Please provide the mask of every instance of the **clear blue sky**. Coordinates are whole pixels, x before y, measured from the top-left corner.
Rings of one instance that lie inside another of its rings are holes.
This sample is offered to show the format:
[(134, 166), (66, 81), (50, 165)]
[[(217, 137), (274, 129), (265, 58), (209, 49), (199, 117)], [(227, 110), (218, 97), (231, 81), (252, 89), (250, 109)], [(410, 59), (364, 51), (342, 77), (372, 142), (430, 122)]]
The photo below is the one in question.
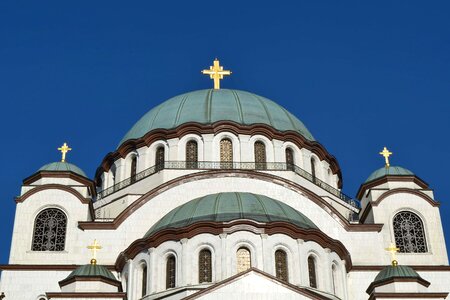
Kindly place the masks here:
[(128, 129), (149, 109), (174, 95), (193, 90), (212, 87), (212, 82), (200, 73), (201, 69), (209, 67), (214, 57), (219, 57), (224, 66), (232, 70), (233, 75), (223, 81), (222, 87), (247, 90), (270, 98), (281, 104), (303, 121), (312, 133), (338, 160), (343, 171), (344, 193), (354, 196), (359, 186), (373, 170), (383, 166), (383, 159), (377, 154), (386, 144), (394, 153), (392, 164), (407, 167), (429, 183), (441, 205), (441, 210), (448, 243), (450, 239), (449, 200), (450, 141), (448, 132), (450, 128), (450, 1), (299, 1), (284, 1), (169, 1), (0, 1), (0, 126), (1, 130), (0, 165), (1, 236), (0, 263), (7, 263), (15, 208), (13, 197), (19, 194), (22, 179), (32, 174), (42, 165), (60, 159), (56, 148), (66, 141), (74, 148), (68, 159), (92, 176), (104, 156), (115, 148)]

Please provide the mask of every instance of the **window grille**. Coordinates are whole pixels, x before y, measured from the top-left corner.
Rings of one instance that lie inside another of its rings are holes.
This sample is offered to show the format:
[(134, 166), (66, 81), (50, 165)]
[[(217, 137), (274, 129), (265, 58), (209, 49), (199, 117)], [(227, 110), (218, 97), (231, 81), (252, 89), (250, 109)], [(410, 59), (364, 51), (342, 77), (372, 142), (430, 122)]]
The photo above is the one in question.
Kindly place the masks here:
[(238, 273), (243, 272), (251, 268), (251, 256), (250, 251), (246, 248), (239, 248), (236, 255), (237, 255), (237, 271)]
[(199, 256), (199, 283), (206, 282), (212, 282), (212, 268), (211, 253), (208, 249), (204, 249), (200, 251)]
[(233, 151), (232, 142), (230, 139), (226, 138), (220, 141), (220, 154), (221, 168), (232, 168), (233, 156)]
[(310, 287), (317, 288), (316, 268), (316, 264), (315, 259), (311, 256), (309, 257), (308, 258), (308, 265), (309, 279)]
[(254, 148), (255, 164), (255, 168), (258, 169), (266, 169), (266, 148), (264, 143), (260, 141), (258, 141), (254, 143)]
[(197, 168), (198, 156), (198, 145), (196, 141), (190, 140), (192, 141), (188, 141), (186, 145), (186, 160), (187, 168), (190, 169), (195, 169)]
[(163, 146), (159, 146), (156, 151), (155, 162), (155, 170), (158, 171), (164, 169), (165, 155), (165, 150)]
[(294, 168), (294, 154), (292, 149), (290, 148), (286, 148), (285, 152), (286, 160), (286, 165), (288, 170), (293, 170)]
[(166, 288), (171, 288), (175, 287), (176, 279), (176, 264), (175, 257), (172, 255), (167, 258), (166, 269)]
[(427, 252), (427, 247), (425, 234), (423, 224), (420, 218), (415, 214), (411, 212), (407, 211), (402, 211), (395, 215), (393, 222), (394, 233), (396, 246), (400, 249), (399, 252), (404, 253), (423, 253)]
[(286, 252), (282, 250), (277, 250), (275, 253), (275, 259), (276, 277), (281, 280), (286, 281), (288, 281), (288, 273), (287, 256)]
[(65, 214), (61, 210), (54, 208), (50, 208), (44, 210), (38, 214), (35, 220), (33, 237), (32, 244), (32, 251), (63, 251), (65, 246), (66, 229), (67, 225), (67, 219)]
[(141, 296), (144, 297), (147, 293), (147, 267), (145, 264), (142, 269), (142, 289)]

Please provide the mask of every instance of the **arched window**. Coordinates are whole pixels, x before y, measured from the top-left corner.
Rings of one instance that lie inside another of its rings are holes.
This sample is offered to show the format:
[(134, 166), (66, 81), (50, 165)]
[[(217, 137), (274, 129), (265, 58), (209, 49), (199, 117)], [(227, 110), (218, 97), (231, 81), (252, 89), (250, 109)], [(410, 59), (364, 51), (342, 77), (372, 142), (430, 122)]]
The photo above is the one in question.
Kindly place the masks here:
[(197, 165), (198, 159), (198, 145), (196, 141), (192, 140), (191, 140), (186, 143), (186, 164), (188, 169), (196, 169), (198, 164)]
[(208, 282), (212, 282), (212, 268), (211, 253), (208, 249), (204, 249), (200, 251), (199, 256), (199, 283)]
[(336, 295), (337, 295), (337, 286), (338, 282), (337, 270), (336, 266), (333, 263), (332, 268), (332, 284), (333, 294)]
[(396, 246), (400, 249), (399, 252), (406, 253), (423, 253), (427, 252), (427, 247), (426, 240), (423, 223), (419, 217), (415, 214), (411, 212), (407, 211), (403, 211), (396, 214), (393, 220), (393, 226)]
[(308, 259), (308, 267), (309, 279), (310, 287), (317, 288), (316, 268), (316, 262), (314, 257), (313, 256), (309, 256)]
[(147, 293), (147, 266), (145, 265), (143, 265), (142, 270), (142, 288), (141, 297), (144, 297)]
[(276, 277), (279, 279), (287, 282), (288, 280), (288, 272), (287, 255), (285, 251), (281, 250), (277, 250), (275, 253), (275, 261)]
[(255, 164), (255, 168), (258, 169), (266, 169), (266, 148), (264, 143), (260, 141), (258, 141), (254, 143), (254, 148)]
[(243, 247), (242, 247), (238, 249), (236, 254), (237, 256), (237, 271), (238, 273), (243, 272), (251, 268), (251, 256), (250, 252), (247, 248)]
[(136, 180), (137, 161), (137, 157), (135, 156), (133, 156), (131, 160), (131, 168), (130, 177), (131, 183), (135, 182)]
[(310, 160), (311, 165), (311, 169), (312, 181), (315, 182), (316, 180), (316, 163), (314, 158), (311, 158), (311, 162)]
[(176, 263), (174, 255), (170, 255), (167, 259), (166, 266), (166, 288), (171, 288), (175, 287), (176, 281)]
[(287, 170), (294, 170), (294, 153), (292, 149), (290, 148), (286, 148), (285, 150), (286, 166)]
[(114, 164), (113, 164), (110, 169), (111, 173), (111, 179), (112, 187), (114, 187), (116, 183), (116, 168)]
[(232, 142), (229, 138), (225, 138), (220, 141), (220, 156), (221, 168), (232, 168), (233, 156), (233, 147)]
[(157, 172), (163, 169), (164, 169), (165, 155), (165, 150), (163, 146), (159, 146), (156, 150), (155, 161), (155, 171)]
[(63, 251), (65, 247), (65, 242), (67, 222), (67, 218), (65, 214), (60, 210), (55, 208), (50, 208), (42, 211), (38, 214), (35, 220), (33, 237), (32, 244), (32, 251)]

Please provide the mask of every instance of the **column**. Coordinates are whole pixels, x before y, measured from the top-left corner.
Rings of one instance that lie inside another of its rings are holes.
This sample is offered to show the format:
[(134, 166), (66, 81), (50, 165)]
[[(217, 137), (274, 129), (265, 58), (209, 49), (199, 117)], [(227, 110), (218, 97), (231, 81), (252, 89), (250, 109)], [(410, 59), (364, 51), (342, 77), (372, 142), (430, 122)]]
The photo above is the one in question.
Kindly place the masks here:
[[(216, 281), (220, 281), (223, 280), (228, 277), (227, 274), (229, 268), (228, 267), (227, 257), (228, 257), (226, 241), (227, 235), (226, 233), (221, 233), (223, 234), (219, 234), (219, 235), (221, 242), (221, 251), (220, 255), (221, 261), (221, 269), (220, 276), (217, 276)], [(231, 264), (231, 260), (230, 262), (230, 266)]]
[[(187, 242), (188, 244), (188, 238), (184, 238), (180, 240), (181, 246), (182, 244), (181, 256), (181, 260), (179, 263), (181, 270), (180, 275), (178, 278), (179, 282), (180, 283), (175, 286), (185, 286), (189, 284), (190, 284), (190, 277), (189, 270), (192, 268), (189, 268), (189, 262), (188, 255), (187, 250), (188, 252), (188, 247)], [(180, 268), (177, 267), (178, 271)]]
[(297, 239), (298, 259), (294, 261), (294, 267), (296, 270), (300, 270), (298, 277), (299, 278), (295, 278), (296, 281), (294, 281), (291, 283), (305, 286), (309, 286), (309, 281), (307, 261), (307, 255), (306, 250), (304, 246), (304, 240), (300, 239)]
[(147, 294), (151, 294), (155, 292), (156, 292), (156, 287), (157, 277), (159, 274), (157, 273), (157, 269), (155, 263), (155, 248), (153, 247), (149, 249), (148, 250), (148, 255), (147, 276)]

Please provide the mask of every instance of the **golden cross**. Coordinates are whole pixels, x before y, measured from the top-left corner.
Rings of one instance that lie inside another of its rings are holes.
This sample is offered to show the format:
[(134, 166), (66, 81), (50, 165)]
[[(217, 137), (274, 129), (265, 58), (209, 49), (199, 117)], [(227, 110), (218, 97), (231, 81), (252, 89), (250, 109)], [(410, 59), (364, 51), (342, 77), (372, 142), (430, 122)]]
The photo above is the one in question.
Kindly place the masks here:
[(395, 243), (391, 242), (389, 247), (384, 249), (387, 251), (391, 254), (392, 266), (397, 266), (398, 264), (397, 257), (396, 259), (396, 254), (400, 249), (396, 247)]
[(380, 152), (378, 153), (381, 155), (385, 158), (385, 165), (386, 163), (385, 167), (388, 168), (390, 167), (389, 158), (393, 153), (389, 151), (385, 146), (384, 149)]
[(72, 148), (70, 148), (65, 142), (62, 146), (57, 149), (57, 150), (61, 151), (62, 155), (62, 157), (61, 162), (65, 162), (66, 156), (66, 154), (67, 152), (72, 150)]
[(223, 70), (223, 66), (220, 66), (220, 61), (216, 58), (214, 62), (212, 67), (211, 65), (209, 70), (202, 70), (201, 72), (204, 74), (210, 75), (210, 79), (214, 79), (214, 89), (220, 89), (220, 80), (223, 79), (224, 75), (230, 75), (232, 72), (229, 70)]
[(98, 244), (96, 239), (95, 239), (92, 245), (87, 246), (87, 250), (88, 249), (92, 251), (92, 255), (91, 264), (95, 265), (97, 263), (96, 256), (98, 250), (102, 249), (102, 247)]

